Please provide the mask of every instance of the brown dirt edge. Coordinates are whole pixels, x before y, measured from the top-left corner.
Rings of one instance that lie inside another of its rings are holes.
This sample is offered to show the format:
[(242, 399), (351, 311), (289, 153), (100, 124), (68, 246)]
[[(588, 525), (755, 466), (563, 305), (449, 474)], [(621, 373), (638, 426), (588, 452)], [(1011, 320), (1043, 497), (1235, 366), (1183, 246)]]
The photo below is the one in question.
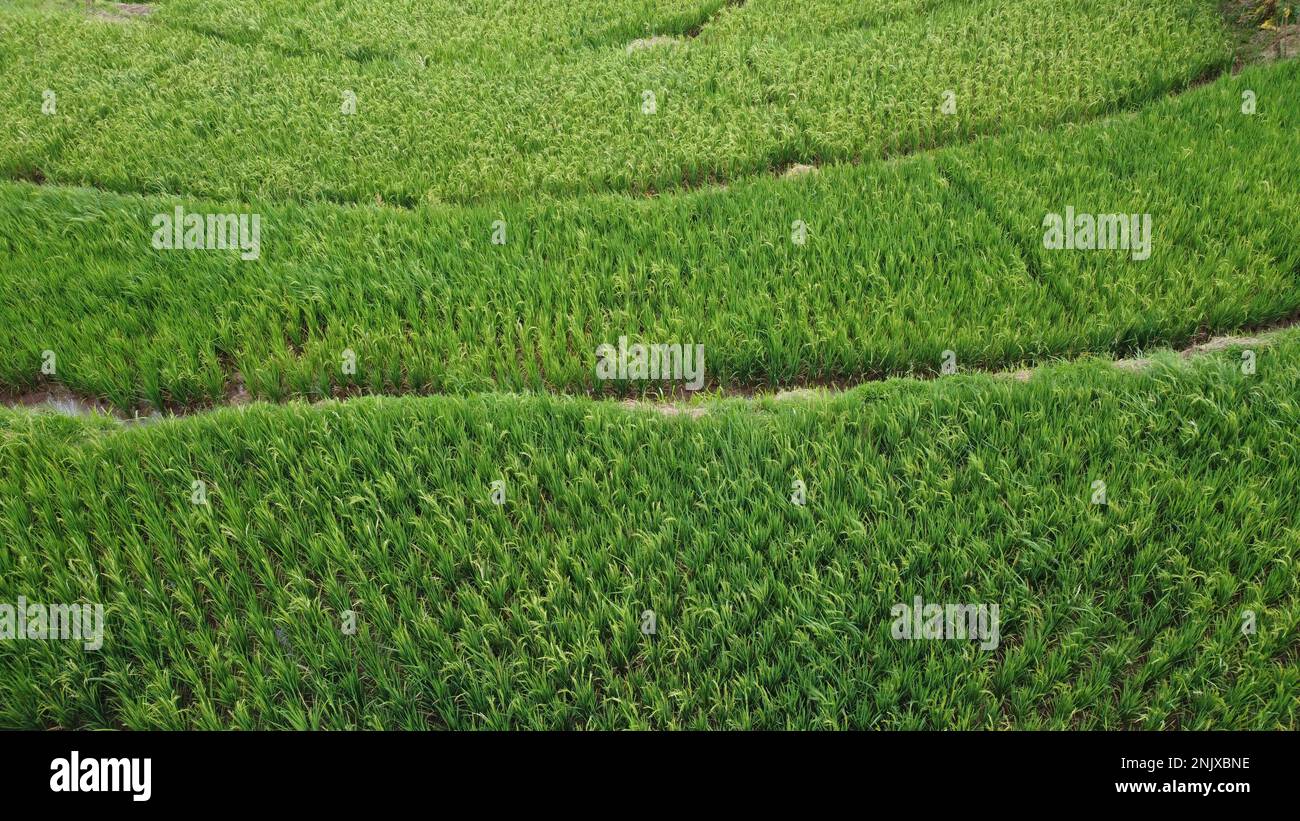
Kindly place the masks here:
[(156, 11), (155, 7), (147, 4), (139, 3), (116, 3), (102, 4), (88, 3), (88, 14), (90, 18), (103, 22), (112, 23), (126, 23), (136, 19), (144, 19)]
[(1300, 20), (1284, 13), (1288, 6), (1275, 0), (1220, 0), (1220, 12), (1235, 40), (1234, 74), (1247, 65), (1292, 58), (1300, 53)]
[[(233, 380), (227, 384), (223, 402), (193, 406), (175, 405), (158, 410), (142, 403), (129, 414), (98, 397), (77, 393), (58, 383), (49, 383), (21, 393), (0, 391), (0, 407), (78, 417), (103, 416), (127, 425), (146, 424), (165, 419), (191, 416), (226, 408), (247, 406), (255, 402), (261, 404), (285, 404), (304, 401), (304, 397), (290, 397), (278, 402), (252, 396), (244, 385), (242, 377), (236, 372)], [(709, 409), (694, 398), (790, 401), (806, 400), (838, 395), (862, 385), (892, 379), (931, 381), (942, 377), (932, 373), (917, 374), (887, 374), (855, 380), (830, 381), (773, 388), (715, 386), (699, 393), (672, 392), (659, 396), (630, 397), (596, 392), (573, 394), (593, 401), (611, 403), (630, 411), (653, 411), (665, 416), (702, 417)], [(1268, 347), (1277, 335), (1300, 325), (1300, 311), (1286, 319), (1237, 334), (1197, 336), (1197, 341), (1174, 351), (1182, 360), (1214, 354), (1235, 348)], [(1059, 359), (1047, 361), (1034, 367), (1009, 370), (964, 369), (963, 375), (982, 374), (1028, 383), (1039, 369), (1068, 360)], [(339, 387), (329, 398), (306, 400), (314, 404), (373, 396), (397, 397), (446, 395), (404, 391), (368, 395), (353, 388)], [(1127, 372), (1140, 372), (1149, 368), (1154, 360), (1144, 356), (1112, 359), (1114, 368)], [(1096, 358), (1098, 354), (1085, 354), (1078, 358)]]

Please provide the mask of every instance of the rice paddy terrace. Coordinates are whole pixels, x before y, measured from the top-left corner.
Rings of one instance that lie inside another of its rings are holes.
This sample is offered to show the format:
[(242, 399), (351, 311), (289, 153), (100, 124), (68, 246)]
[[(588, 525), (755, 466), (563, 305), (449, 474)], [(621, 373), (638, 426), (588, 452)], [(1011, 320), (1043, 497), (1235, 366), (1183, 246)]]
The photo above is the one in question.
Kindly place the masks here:
[[(1300, 335), (1300, 80), (1294, 5), (1193, 0), (747, 0), (371, 0), (166, 0), (145, 4), (0, 1), (0, 494), (0, 727), (96, 728), (1296, 728), (1300, 688)], [(103, 643), (41, 640), (10, 603), (102, 604)], [(972, 635), (930, 634), (926, 605), (970, 607)]]

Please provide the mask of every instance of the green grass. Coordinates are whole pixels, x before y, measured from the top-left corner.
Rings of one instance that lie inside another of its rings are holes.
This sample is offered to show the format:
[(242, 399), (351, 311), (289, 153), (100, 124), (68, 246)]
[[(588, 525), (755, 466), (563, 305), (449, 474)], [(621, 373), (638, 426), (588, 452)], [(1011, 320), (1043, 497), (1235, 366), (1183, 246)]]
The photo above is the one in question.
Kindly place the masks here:
[[(104, 602), (108, 633), (97, 653), (70, 642), (0, 641), (0, 725), (28, 727), (965, 728), (1296, 728), (1300, 634), (1300, 436), (1300, 336), (1292, 332), (1258, 352), (1258, 373), (1244, 376), (1234, 351), (1190, 363), (1168, 356), (1147, 373), (1124, 373), (1098, 362), (1056, 366), (1026, 382), (984, 376), (878, 383), (832, 399), (716, 403), (698, 420), (623, 409), (593, 400), (494, 396), (357, 400), (319, 405), (252, 406), (137, 427), (0, 410), (0, 601)], [(1000, 607), (1000, 646), (986, 653), (970, 641), (895, 641), (889, 608), (918, 594), (930, 602), (994, 603)], [(1107, 482), (1109, 506), (1089, 504), (1093, 480)], [(191, 505), (192, 480), (208, 482), (208, 506)], [(807, 483), (807, 506), (787, 502), (793, 479)], [(639, 632), (645, 608), (659, 617), (654, 637)], [(506, 481), (505, 506), (489, 501), (491, 482)], [(341, 632), (345, 610), (359, 614), (355, 636)], [(1242, 634), (1245, 610), (1255, 611), (1257, 633)]]
[[(1020, 0), (879, 6), (882, 17), (856, 19), (828, 0), (807, 3), (800, 11), (758, 2), (721, 11), (716, 35), (707, 24), (689, 45), (627, 54), (621, 41), (598, 45), (498, 59), (495, 45), (469, 61), (430, 62), (423, 26), (459, 19), (447, 13), (393, 32), (386, 44), (351, 38), (374, 15), (404, 15), (405, 3), (355, 1), (299, 30), (276, 15), (282, 4), (243, 17), (228, 13), (226, 4), (164, 4), (154, 20), (122, 24), (91, 21), (79, 9), (0, 15), (0, 54), (10, 81), (0, 92), (0, 166), (26, 165), (54, 182), (136, 192), (173, 192), (224, 199), (279, 199), (396, 204), (485, 202), (500, 197), (657, 190), (751, 175), (795, 161), (869, 159), (964, 141), (972, 135), (1089, 117), (1141, 102), (1227, 66), (1230, 41), (1213, 0)], [(603, 4), (632, 14), (598, 19), (629, 36), (632, 18), (650, 29), (695, 5)], [(525, 19), (483, 17), (503, 36), (550, 12), (518, 5)], [(137, 81), (95, 81), (105, 51)], [(48, 88), (68, 99), (67, 115), (42, 116), (39, 97)], [(357, 114), (340, 114), (344, 91), (357, 94)], [(642, 93), (656, 93), (657, 114), (641, 114)], [(585, 23), (560, 17), (557, 21), (582, 41)], [(940, 110), (947, 90), (956, 92), (957, 115)], [(328, 29), (340, 42), (317, 42), (315, 28)], [(224, 19), (205, 28), (198, 22), (211, 13)], [(237, 31), (260, 25), (257, 37)]]
[[(479, 390), (605, 390), (595, 382), (595, 349), (624, 335), (645, 341), (704, 344), (709, 383), (728, 387), (816, 382), (938, 370), (943, 350), (956, 351), (960, 367), (996, 367), (1083, 352), (1120, 352), (1283, 318), (1300, 309), (1295, 138), (1297, 115), (1286, 104), (1300, 92), (1300, 68), (1285, 63), (1228, 77), (1142, 110), (1085, 125), (1019, 134), (890, 162), (830, 168), (803, 180), (760, 179), (728, 188), (650, 199), (604, 196), (561, 202), (415, 209), (214, 202), (20, 185), (0, 185), (0, 243), (7, 284), (0, 297), (0, 388), (17, 392), (42, 385), (41, 352), (58, 354), (58, 382), (126, 407), (200, 404), (220, 400), (236, 370), (257, 397), (322, 396), (340, 390), (464, 393)], [(191, 211), (257, 211), (263, 215), (262, 258), (246, 262), (233, 253), (154, 251), (150, 218), (180, 201)], [(1151, 259), (1136, 263), (1124, 251), (1077, 253), (1043, 251), (1041, 218), (1068, 205), (1099, 212), (1151, 212), (1155, 234)], [(798, 218), (811, 226), (807, 245), (792, 244), (789, 226)], [(1240, 114), (1241, 93), (1249, 87), (1258, 95), (1257, 115)], [(356, 376), (341, 373), (341, 355), (348, 348), (359, 356)], [(507, 245), (491, 245), (492, 222), (507, 221)]]

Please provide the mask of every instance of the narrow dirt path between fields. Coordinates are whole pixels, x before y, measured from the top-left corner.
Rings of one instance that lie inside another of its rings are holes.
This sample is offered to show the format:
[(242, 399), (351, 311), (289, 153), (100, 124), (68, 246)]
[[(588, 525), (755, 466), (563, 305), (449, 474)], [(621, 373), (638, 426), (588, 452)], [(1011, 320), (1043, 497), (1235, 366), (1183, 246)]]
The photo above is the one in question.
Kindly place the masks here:
[[(462, 396), (458, 394), (400, 391), (371, 394), (338, 390), (332, 398), (307, 400), (299, 396), (277, 401), (249, 394), (238, 374), (227, 384), (223, 401), (204, 405), (167, 407), (161, 411), (143, 404), (129, 414), (101, 398), (76, 392), (55, 382), (22, 393), (0, 392), (0, 407), (77, 417), (104, 416), (126, 424), (145, 424), (165, 419), (196, 415), (255, 403), (280, 404), (309, 401), (313, 404), (373, 396), (396, 398), (414, 396)], [(839, 395), (862, 385), (891, 380), (929, 382), (943, 377), (935, 373), (913, 374), (891, 373), (857, 379), (796, 384), (783, 387), (714, 386), (695, 394), (680, 392), (661, 397), (637, 397), (615, 396), (591, 391), (570, 393), (561, 390), (554, 395), (576, 396), (633, 410), (652, 410), (667, 416), (682, 415), (695, 418), (708, 414), (707, 406), (692, 401), (695, 396), (711, 400), (728, 399), (783, 401)], [(1300, 325), (1300, 311), (1284, 320), (1232, 334), (1202, 337), (1199, 341), (1174, 351), (1183, 359), (1212, 355), (1231, 349), (1263, 348), (1272, 345), (1278, 335)], [(959, 369), (959, 375), (981, 375), (1027, 382), (1043, 367), (1086, 358), (1097, 358), (1105, 354), (1085, 354), (1074, 359), (1052, 358), (1033, 367), (1014, 370)], [(1115, 359), (1111, 363), (1119, 370), (1132, 373), (1145, 371), (1155, 360), (1144, 356)], [(1165, 346), (1152, 352), (1171, 350)]]

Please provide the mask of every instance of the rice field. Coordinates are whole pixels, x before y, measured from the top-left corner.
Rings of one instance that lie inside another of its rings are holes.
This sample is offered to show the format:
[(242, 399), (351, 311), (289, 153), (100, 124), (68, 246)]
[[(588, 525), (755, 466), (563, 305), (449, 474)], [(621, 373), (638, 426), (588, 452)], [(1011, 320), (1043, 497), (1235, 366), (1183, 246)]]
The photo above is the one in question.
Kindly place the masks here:
[[(59, 381), (78, 391), (106, 397), (122, 409), (219, 403), (237, 378), (255, 398), (319, 397), (341, 392), (635, 391), (638, 386), (597, 384), (592, 360), (597, 347), (625, 336), (634, 341), (674, 340), (705, 345), (710, 386), (729, 389), (855, 381), (884, 374), (937, 373), (945, 349), (964, 367), (999, 368), (1086, 352), (1125, 354), (1153, 344), (1182, 344), (1197, 334), (1272, 323), (1300, 308), (1298, 281), (1300, 195), (1296, 111), (1283, 103), (1300, 95), (1300, 71), (1292, 61), (1225, 78), (1131, 114), (1078, 126), (997, 138), (885, 163), (829, 168), (798, 180), (761, 178), (726, 189), (648, 199), (602, 196), (559, 202), (409, 210), (145, 197), (18, 183), (0, 185), (0, 220), (10, 275), (0, 299), (0, 388), (19, 393), (42, 385), (42, 351), (57, 352)], [(1082, 210), (1116, 207), (1154, 215), (1150, 257), (1139, 261), (1122, 251), (1064, 256), (1042, 249), (1042, 218), (1072, 203)], [(261, 257), (153, 249), (151, 219), (179, 204), (191, 212), (253, 211), (262, 215)], [(1262, 103), (1255, 117), (1241, 116), (1238, 103), (1248, 87)], [(357, 355), (356, 372), (344, 374), (339, 359), (349, 349)], [(795, 220), (809, 226), (805, 244), (791, 241)], [(497, 221), (505, 225), (504, 245), (492, 242)]]
[[(1006, 728), (1274, 728), (1295, 726), (1300, 600), (1295, 488), (1300, 481), (1300, 339), (1293, 331), (1259, 353), (1257, 374), (1242, 375), (1236, 350), (1189, 362), (1167, 357), (1140, 374), (1118, 371), (1103, 361), (1053, 367), (1027, 382), (981, 375), (873, 384), (833, 398), (715, 402), (698, 418), (629, 410), (594, 400), (543, 397), (389, 398), (230, 409), (142, 427), (14, 412), (0, 412), (0, 538), (5, 598), (106, 602), (107, 640), (96, 654), (61, 641), (0, 644), (0, 721), (9, 726), (491, 728)], [(899, 642), (890, 637), (890, 608), (919, 595), (932, 601), (1001, 602), (1001, 643), (990, 653), (973, 642)], [(1091, 504), (1095, 479), (1108, 485), (1107, 505)], [(1257, 613), (1257, 634), (1240, 633), (1245, 610)], [(794, 480), (806, 483), (806, 504), (789, 501)], [(192, 482), (206, 482), (205, 504), (193, 504)], [(645, 610), (657, 615), (656, 633), (641, 633)], [(493, 482), (503, 481), (504, 504), (493, 504)], [(351, 611), (357, 632), (341, 630)]]
[[(353, 15), (292, 12), (293, 21), (329, 21), (329, 34), (316, 33), (321, 22), (288, 23), (281, 12), (298, 4), (257, 4), (264, 11), (241, 13), (249, 3), (164, 3), (145, 21), (106, 23), (64, 10), (0, 17), (1, 62), (10, 81), (0, 93), (0, 153), (20, 175), (123, 192), (180, 193), (222, 199), (272, 199), (417, 205), (612, 191), (656, 191), (744, 177), (797, 161), (834, 162), (891, 155), (953, 143), (1018, 124), (1044, 124), (1096, 115), (1183, 86), (1227, 65), (1232, 55), (1213, 1), (1155, 0), (1135, 6), (1122, 0), (975, 0), (856, 21), (827, 0), (788, 7), (723, 8), (687, 44), (627, 51), (641, 35), (670, 36), (711, 6), (606, 2), (591, 4), (468, 4), (482, 13), (452, 14), (445, 3), (423, 4), (428, 14), (408, 14), (404, 3), (353, 3)], [(495, 29), (513, 51), (515, 29), (534, 31), (541, 42), (510, 60), (454, 45), (461, 38), (482, 39)], [(67, 115), (42, 115), (41, 93), (61, 90)], [(460, 60), (415, 46), (442, 40), (444, 23)], [(373, 18), (376, 5), (409, 22), (386, 27)], [(554, 38), (531, 24), (541, 17), (564, 29)], [(573, 17), (549, 15), (556, 5), (587, 6)], [(341, 114), (348, 91), (355, 97), (355, 114)], [(961, 116), (942, 111), (949, 90)], [(625, 6), (627, 19), (598, 10)], [(742, 15), (749, 24), (728, 26), (725, 19)]]
[[(1296, 729), (1300, 702), (1300, 330), (1300, 70), (1285, 2), (1228, 12), (1215, 0), (802, 0), (306, 0), (161, 0), (147, 5), (11, 0), (0, 8), (0, 311), (0, 727), (64, 729)], [(700, 345), (701, 380), (605, 378), (603, 346)], [(103, 619), (97, 641), (36, 640), (7, 615), (14, 602), (95, 603)], [(948, 607), (947, 636), (931, 634), (927, 605)], [(211, 244), (224, 217), (240, 245)]]

